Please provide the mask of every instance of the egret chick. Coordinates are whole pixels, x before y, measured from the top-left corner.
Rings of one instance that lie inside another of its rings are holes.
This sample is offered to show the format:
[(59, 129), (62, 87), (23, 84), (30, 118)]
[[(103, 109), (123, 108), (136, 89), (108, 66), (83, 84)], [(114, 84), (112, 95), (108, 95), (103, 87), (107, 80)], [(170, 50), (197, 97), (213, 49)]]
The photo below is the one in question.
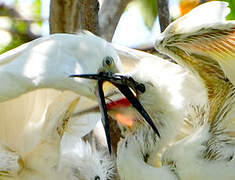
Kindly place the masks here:
[[(99, 150), (89, 142), (86, 142), (80, 138), (78, 138), (75, 136), (65, 135), (62, 140), (63, 150), (62, 148), (58, 171), (67, 174), (66, 178), (73, 180), (83, 179), (86, 180), (104, 180), (113, 179), (116, 175), (115, 157), (109, 154), (108, 149), (101, 149)], [(63, 139), (67, 138), (67, 140)]]
[[(144, 93), (136, 91), (136, 97), (146, 110), (155, 124), (159, 127), (160, 139), (154, 132), (135, 109), (128, 102), (123, 99), (109, 103), (107, 105), (109, 111), (113, 117), (119, 119), (116, 115), (122, 113), (124, 111), (134, 122), (132, 126), (124, 132), (124, 138), (118, 143), (117, 162), (118, 172), (121, 179), (154, 179), (159, 176), (165, 177), (173, 180), (175, 176), (167, 166), (162, 169), (163, 170), (151, 167), (155, 165), (157, 153), (161, 152), (163, 148), (173, 140), (180, 128), (186, 111), (185, 106), (191, 102), (196, 101), (198, 98), (193, 99), (191, 95), (201, 90), (201, 86), (197, 85), (197, 80), (180, 66), (166, 61), (160, 58), (145, 53), (139, 56), (140, 60), (134, 71), (126, 75), (119, 76), (124, 79), (130, 77), (136, 82), (143, 85), (145, 89)], [(112, 77), (105, 77), (106, 80), (110, 79), (111, 82), (115, 82), (117, 75), (113, 74)], [(97, 76), (93, 76), (92, 78), (97, 78)], [(124, 82), (124, 84), (128, 84), (128, 82)], [(129, 87), (133, 87), (131, 83)], [(188, 87), (185, 90), (184, 87)], [(139, 51), (136, 52), (138, 55)]]
[[(213, 1), (204, 4), (196, 8), (189, 13), (170, 24), (167, 28), (161, 35), (156, 42), (156, 48), (161, 52), (170, 56), (180, 64), (192, 71), (204, 87), (207, 92), (208, 100), (208, 107), (192, 108), (191, 123), (194, 129), (189, 136), (175, 144), (167, 150), (164, 156), (164, 163), (170, 165), (177, 176), (181, 179), (233, 179), (235, 176), (233, 169), (235, 168), (234, 157), (235, 143), (234, 132), (235, 128), (234, 123), (234, 72), (234, 54), (235, 50), (234, 31), (235, 26), (234, 21), (226, 21), (225, 18), (229, 11), (227, 2)], [(198, 18), (205, 15), (205, 19)], [(210, 14), (207, 13), (210, 8)]]

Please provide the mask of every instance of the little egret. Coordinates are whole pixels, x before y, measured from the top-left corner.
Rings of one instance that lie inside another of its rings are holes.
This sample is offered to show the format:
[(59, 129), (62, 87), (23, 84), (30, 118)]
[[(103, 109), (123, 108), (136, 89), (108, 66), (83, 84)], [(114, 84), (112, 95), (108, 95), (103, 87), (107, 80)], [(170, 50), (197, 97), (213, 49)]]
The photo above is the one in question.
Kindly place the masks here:
[[(108, 103), (107, 106), (110, 114), (116, 119), (123, 118), (118, 114), (124, 114), (124, 116), (130, 118), (133, 123), (129, 129), (127, 128), (124, 134), (125, 138), (118, 143), (117, 160), (118, 172), (121, 179), (129, 180), (134, 179), (154, 179), (158, 178), (167, 179), (176, 179), (175, 175), (169, 167), (157, 168), (151, 167), (155, 165), (157, 153), (160, 153), (164, 147), (170, 143), (175, 137), (179, 130), (183, 121), (187, 107), (191, 103), (202, 103), (206, 102), (206, 93), (200, 89), (202, 89), (197, 80), (190, 74), (178, 65), (174, 64), (155, 56), (134, 50), (129, 50), (130, 52), (126, 52), (130, 58), (133, 56), (136, 61), (134, 71), (122, 76), (123, 77), (131, 77), (136, 82), (143, 85), (146, 91), (142, 92), (136, 92), (136, 96), (149, 114), (159, 129), (161, 137), (160, 139), (145, 122), (143, 118), (136, 111), (125, 99), (121, 99)], [(110, 78), (111, 83), (115, 81), (116, 75), (113, 74), (111, 77), (104, 77), (105, 81)], [(95, 79), (98, 78), (102, 78), (95, 75), (86, 76), (86, 77)], [(199, 95), (191, 96), (197, 92), (202, 93)], [(121, 51), (125, 50), (128, 51), (128, 47), (124, 49), (118, 49)], [(131, 83), (129, 87), (134, 87)], [(125, 56), (125, 52), (121, 55)], [(201, 97), (205, 98), (202, 101)]]
[[(109, 43), (89, 33), (81, 33), (80, 35), (62, 34), (57, 34), (37, 39), (8, 52), (0, 56), (0, 82), (5, 85), (0, 88), (0, 102), (6, 103), (10, 100), (14, 101), (18, 97), (32, 91), (39, 90), (47, 88), (59, 91), (69, 90), (92, 99), (97, 95), (103, 116), (102, 120), (107, 137), (108, 146), (111, 151), (108, 119), (104, 104), (103, 89), (102, 90), (103, 81), (99, 80), (98, 83), (95, 81), (86, 80), (79, 78), (69, 78), (70, 74), (98, 73), (103, 74), (116, 73), (121, 72), (121, 62), (117, 54)], [(7, 122), (4, 116), (1, 120), (2, 126), (0, 139), (8, 144), (16, 150), (19, 150), (14, 143), (15, 143), (15, 136), (13, 137), (14, 132), (12, 130), (15, 125), (15, 121)], [(158, 132), (151, 120), (140, 105), (136, 108), (147, 118), (145, 118), (157, 132)], [(22, 122), (18, 122), (23, 130), (26, 125)], [(35, 143), (30, 142), (26, 143), (31, 145)], [(4, 127), (4, 124), (10, 127)], [(30, 133), (28, 135), (31, 141)], [(121, 89), (126, 87), (118, 87)], [(36, 132), (30, 129), (29, 131)], [(86, 83), (90, 81), (92, 83)], [(6, 107), (5, 104), (2, 106)]]
[(65, 135), (62, 140), (62, 148), (60, 160), (58, 170), (58, 172), (62, 172), (69, 180), (75, 180), (79, 179), (90, 180), (104, 180), (113, 179), (116, 175), (116, 164), (115, 166), (116, 161), (114, 156), (109, 154), (108, 149), (98, 149), (90, 143), (83, 140), (74, 136), (69, 135)]
[[(180, 179), (234, 179), (235, 175), (234, 169), (235, 167), (235, 160), (234, 156), (235, 150), (235, 138), (234, 134), (235, 130), (234, 112), (235, 108), (234, 104), (235, 100), (234, 96), (235, 88), (234, 90), (235, 50), (235, 21), (226, 21), (225, 18), (229, 11), (227, 2), (212, 1), (204, 4), (196, 8), (186, 15), (178, 19), (167, 27), (166, 29), (157, 40), (155, 45), (157, 50), (170, 56), (180, 64), (192, 71), (206, 89), (208, 98), (208, 106), (204, 107), (194, 107), (189, 117), (191, 125), (194, 130), (191, 134), (168, 149), (164, 155), (164, 163), (169, 165), (175, 173)], [(203, 18), (198, 17), (203, 16)]]
[[(90, 74), (95, 73), (100, 77), (104, 77), (111, 78), (112, 74), (122, 72), (121, 62), (117, 54), (110, 44), (103, 40), (89, 33), (82, 33), (78, 35), (64, 34), (56, 34), (41, 38), (21, 46), (0, 56), (0, 82), (5, 85), (0, 87), (0, 93), (1, 111), (3, 115), (0, 119), (0, 139), (3, 144), (7, 144), (3, 148), (4, 150), (9, 148), (9, 152), (3, 152), (1, 155), (12, 153), (11, 156), (19, 160), (13, 160), (17, 163), (14, 168), (10, 168), (7, 170), (19, 173), (19, 178), (26, 179), (42, 179), (40, 178), (58, 179), (60, 175), (50, 168), (55, 168), (59, 157), (58, 155), (60, 140), (67, 128), (76, 105), (79, 100), (79, 95), (87, 97), (94, 100), (98, 96), (99, 103), (102, 114), (102, 120), (106, 134), (109, 150), (111, 152), (109, 132), (109, 124), (104, 102), (103, 83), (106, 79), (99, 79), (98, 82), (79, 78), (71, 78), (71, 74)], [(127, 82), (131, 82), (132, 88), (143, 91), (143, 87), (131, 79), (127, 79), (117, 75), (112, 82), (122, 91), (132, 103), (134, 102), (136, 108), (158, 134), (158, 131), (155, 126), (150, 117), (131, 91), (127, 86)], [(33, 117), (32, 108), (35, 108), (37, 116)], [(64, 98), (68, 95), (68, 99)], [(64, 112), (60, 108), (67, 111)], [(5, 171), (4, 167), (1, 171)], [(21, 112), (22, 108), (25, 111)]]
[[(87, 84), (87, 80), (70, 78), (69, 75), (76, 73), (95, 73), (104, 72), (115, 73), (121, 71), (121, 63), (114, 49), (105, 41), (89, 33), (82, 33), (78, 35), (64, 34), (58, 34), (52, 35), (38, 39), (23, 45), (0, 56), (0, 81), (2, 85), (0, 89), (0, 104), (1, 108), (0, 123), (0, 141), (9, 148), (9, 152), (15, 152), (19, 155), (19, 159), (23, 160), (24, 166), (33, 169), (36, 165), (39, 172), (41, 166), (45, 171), (46, 164), (40, 166), (40, 161), (35, 160), (32, 156), (45, 153), (45, 155), (51, 155), (50, 148), (43, 144), (42, 135), (45, 137), (46, 132), (44, 127), (46, 116), (50, 115), (48, 108), (56, 99), (63, 95), (66, 90), (71, 91), (79, 95), (85, 96), (94, 100), (97, 82), (91, 81)], [(64, 100), (60, 100), (57, 105), (62, 104)], [(58, 117), (57, 112), (52, 119)], [(70, 99), (70, 105), (75, 99)], [(71, 111), (65, 119), (69, 117), (72, 113)], [(68, 94), (73, 98), (75, 95)], [(62, 129), (66, 123), (63, 123)], [(12, 154), (17, 159), (16, 155)]]

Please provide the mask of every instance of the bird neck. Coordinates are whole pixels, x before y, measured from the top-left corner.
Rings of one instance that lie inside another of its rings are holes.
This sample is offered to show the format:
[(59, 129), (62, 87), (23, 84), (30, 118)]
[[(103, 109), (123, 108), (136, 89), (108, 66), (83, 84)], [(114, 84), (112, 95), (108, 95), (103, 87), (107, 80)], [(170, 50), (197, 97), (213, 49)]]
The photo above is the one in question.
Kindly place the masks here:
[(16, 65), (9, 65), (5, 67), (0, 67), (0, 84), (4, 85), (0, 87), (0, 92), (1, 96), (0, 97), (0, 102), (18, 97), (20, 95), (41, 88), (48, 88), (57, 89), (61, 90), (68, 89), (66, 86), (69, 78), (67, 77), (70, 75), (63, 74), (59, 72), (60, 70), (55, 71), (55, 70), (50, 72), (51, 74), (46, 70), (43, 70), (43, 68), (37, 68), (40, 70), (33, 69), (35, 70), (28, 70), (27, 66), (22, 69), (14, 67), (14, 66), (18, 66)]

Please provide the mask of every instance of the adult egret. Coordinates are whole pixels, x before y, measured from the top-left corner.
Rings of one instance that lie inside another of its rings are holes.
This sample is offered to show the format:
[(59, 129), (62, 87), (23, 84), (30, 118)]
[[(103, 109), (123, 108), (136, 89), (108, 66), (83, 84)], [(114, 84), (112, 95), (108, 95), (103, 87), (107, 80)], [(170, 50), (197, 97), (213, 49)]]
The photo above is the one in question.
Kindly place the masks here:
[[(116, 73), (121, 71), (121, 63), (118, 56), (109, 43), (89, 33), (84, 33), (79, 35), (63, 34), (57, 34), (41, 38), (21, 46), (0, 56), (0, 82), (5, 85), (0, 88), (0, 102), (5, 102), (20, 96), (34, 90), (49, 88), (61, 91), (68, 90), (93, 99), (95, 98), (95, 93), (98, 95), (101, 109), (106, 107), (102, 105), (104, 100), (102, 87), (103, 81), (89, 83), (85, 80), (80, 78), (69, 78), (70, 74), (97, 73)], [(15, 143), (15, 134), (12, 129), (16, 122), (6, 122), (4, 116), (1, 120), (2, 128), (0, 132), (0, 139), (8, 144), (16, 150), (19, 150), (14, 143)], [(108, 118), (104, 110), (102, 121), (104, 125), (110, 151), (111, 151)], [(145, 115), (147, 120), (157, 132), (156, 128), (147, 115)], [(26, 134), (24, 127), (26, 123), (18, 122), (24, 131)], [(142, 108), (139, 111), (144, 114), (143, 108), (140, 105), (136, 108)], [(7, 126), (11, 126), (9, 131)], [(35, 144), (30, 142), (26, 144)], [(6, 123), (6, 127), (2, 125)]]
[[(43, 129), (49, 105), (63, 94), (66, 89), (75, 93), (94, 99), (96, 95), (94, 91), (97, 84), (96, 82), (91, 82), (87, 84), (87, 80), (69, 78), (69, 75), (74, 73), (107, 72), (115, 73), (120, 71), (121, 63), (116, 53), (109, 43), (93, 35), (84, 33), (79, 35), (63, 34), (57, 34), (41, 38), (21, 46), (0, 56), (0, 80), (2, 85), (0, 89), (1, 114), (0, 121), (1, 126), (0, 133), (1, 142), (9, 147), (10, 151), (15, 151), (23, 161), (25, 166), (36, 158), (29, 158), (36, 150), (40, 151), (41, 137), (45, 132)], [(39, 162), (34, 161), (33, 166)], [(76, 99), (71, 99), (70, 104)], [(91, 52), (90, 48), (94, 48)], [(107, 64), (111, 62), (113, 64)]]
[[(0, 56), (0, 82), (5, 85), (0, 88), (1, 115), (0, 122), (1, 126), (0, 131), (0, 140), (9, 147), (9, 151), (15, 151), (20, 157), (14, 157), (23, 160), (23, 170), (20, 170), (22, 163), (18, 164), (19, 169), (14, 171), (20, 172), (20, 177), (26, 179), (31, 177), (38, 178), (56, 178), (58, 175), (48, 167), (54, 167), (58, 158), (58, 147), (59, 143), (58, 136), (62, 136), (67, 127), (68, 121), (77, 103), (78, 95), (82, 95), (91, 99), (98, 97), (101, 110), (108, 143), (109, 151), (111, 151), (109, 133), (109, 127), (108, 118), (104, 103), (103, 88), (103, 80), (94, 81), (86, 80), (79, 78), (70, 78), (70, 74), (84, 74), (97, 73), (99, 77), (108, 76), (109, 78), (111, 74), (121, 72), (121, 63), (115, 51), (109, 43), (89, 33), (84, 33), (79, 35), (63, 34), (56, 34), (41, 38), (21, 46)], [(131, 90), (125, 85), (119, 83), (125, 81), (132, 83), (133, 88), (139, 89), (142, 87), (131, 79), (119, 78), (115, 85), (126, 94), (128, 99), (135, 102), (136, 109), (140, 112), (156, 132), (158, 132), (150, 117), (138, 101)], [(69, 105), (64, 117), (60, 117), (61, 112), (59, 104), (65, 104)], [(37, 108), (38, 104), (38, 110), (35, 117), (31, 107)], [(63, 100), (67, 93), (71, 93), (68, 100)], [(45, 99), (37, 101), (40, 97), (44, 97)], [(58, 127), (58, 117), (60, 123)], [(53, 141), (54, 137), (58, 139)], [(15, 108), (18, 111), (14, 112)], [(21, 112), (22, 108), (25, 111)], [(50, 107), (55, 110), (52, 111)], [(32, 172), (29, 170), (36, 170)]]
[[(69, 75), (76, 73), (110, 72), (120, 72), (121, 63), (118, 56), (109, 43), (91, 34), (83, 34), (78, 35), (64, 34), (57, 34), (37, 39), (8, 52), (0, 56), (0, 80), (3, 85), (0, 89), (1, 114), (0, 121), (1, 126), (0, 133), (0, 137), (1, 141), (7, 144), (16, 151), (23, 153), (30, 151), (35, 144), (37, 137), (34, 133), (40, 131), (40, 127), (44, 120), (45, 112), (48, 106), (57, 96), (61, 91), (68, 90), (94, 99), (96, 82), (87, 84), (87, 80), (70, 78)], [(111, 66), (105, 63), (113, 61)], [(12, 108), (16, 109), (16, 113), (12, 113)], [(35, 106), (35, 110), (31, 110), (31, 106)], [(40, 100), (41, 94), (45, 96)], [(22, 110), (17, 107), (22, 105)]]
[[(192, 71), (200, 81), (207, 91), (208, 99), (208, 108), (204, 107), (194, 108), (190, 118), (194, 129), (190, 135), (174, 145), (167, 150), (164, 156), (164, 163), (170, 165), (177, 176), (181, 179), (234, 179), (235, 173), (233, 170), (235, 166), (234, 156), (235, 148), (234, 144), (235, 140), (234, 133), (235, 129), (234, 118), (234, 70), (235, 46), (234, 31), (235, 25), (234, 21), (226, 21), (225, 18), (229, 11), (227, 2), (215, 2), (206, 3), (196, 8), (186, 15), (180, 18), (171, 24), (167, 28), (158, 39), (155, 45), (158, 50), (174, 58), (176, 61)], [(199, 19), (200, 16), (206, 17)]]

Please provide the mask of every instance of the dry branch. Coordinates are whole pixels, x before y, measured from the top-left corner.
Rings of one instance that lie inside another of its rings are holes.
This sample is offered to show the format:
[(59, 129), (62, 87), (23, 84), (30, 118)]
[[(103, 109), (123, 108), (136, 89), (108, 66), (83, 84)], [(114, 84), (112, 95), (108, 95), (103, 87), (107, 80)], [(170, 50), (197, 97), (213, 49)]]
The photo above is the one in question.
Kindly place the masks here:
[(74, 33), (79, 31), (79, 29), (85, 29), (95, 34), (97, 34), (98, 30), (98, 16), (99, 4), (97, 0), (85, 0), (87, 1), (81, 0), (51, 0), (50, 9), (50, 15), (49, 19), (50, 23), (50, 33)]
[(161, 31), (162, 33), (169, 24), (170, 22), (170, 20), (169, 8), (168, 3), (169, 3), (168, 0), (158, 0), (158, 13), (160, 24)]
[(80, 11), (79, 14), (79, 29), (85, 29), (97, 35), (98, 35), (99, 29), (98, 20), (99, 4), (98, 0), (79, 0)]
[(116, 28), (120, 18), (127, 5), (131, 0), (104, 0), (100, 11), (99, 14), (99, 26), (100, 30), (99, 32), (100, 36), (108, 41), (111, 41)]

